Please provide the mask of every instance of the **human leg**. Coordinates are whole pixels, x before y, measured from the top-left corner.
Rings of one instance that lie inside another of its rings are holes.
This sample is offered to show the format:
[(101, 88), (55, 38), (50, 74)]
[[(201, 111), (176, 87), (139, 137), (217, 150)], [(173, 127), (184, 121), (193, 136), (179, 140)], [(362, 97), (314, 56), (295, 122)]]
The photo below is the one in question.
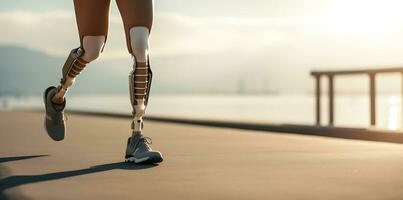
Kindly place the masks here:
[(132, 136), (128, 140), (125, 159), (127, 161), (139, 163), (140, 162), (147, 162), (156, 163), (162, 161), (162, 156), (160, 152), (156, 151), (152, 151), (149, 145), (152, 142), (142, 134), (143, 126), (143, 118), (148, 102), (152, 76), (152, 72), (150, 67), (148, 54), (149, 50), (149, 45), (148, 41), (153, 19), (153, 0), (116, 0), (120, 12), (123, 20), (125, 30), (127, 47), (133, 58), (133, 69), (129, 77), (130, 92), (133, 117), (131, 128), (132, 128)]
[(65, 136), (65, 118), (64, 120), (65, 96), (68, 88), (72, 86), (76, 78), (85, 67), (89, 63), (98, 57), (104, 45), (106, 38), (108, 26), (108, 20), (110, 0), (74, 0), (75, 11), (80, 38), (80, 47), (72, 50), (71, 51), (62, 69), (62, 78), (58, 87), (51, 86), (44, 91), (44, 100), (46, 112), (45, 123), (45, 127), (49, 136), (56, 141), (63, 140)]
[(74, 4), (77, 24), (79, 32), (80, 42), (80, 47), (72, 50), (69, 55), (63, 67), (61, 83), (59, 85), (57, 94), (53, 97), (52, 102), (59, 104), (63, 103), (68, 88), (72, 86), (76, 78), (88, 63), (98, 58), (103, 47), (107, 36), (110, 0), (74, 0)]

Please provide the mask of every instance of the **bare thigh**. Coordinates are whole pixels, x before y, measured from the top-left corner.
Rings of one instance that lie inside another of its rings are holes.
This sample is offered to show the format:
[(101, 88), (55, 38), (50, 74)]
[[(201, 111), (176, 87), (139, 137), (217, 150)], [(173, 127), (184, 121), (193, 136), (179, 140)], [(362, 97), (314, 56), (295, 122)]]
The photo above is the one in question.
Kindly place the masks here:
[(129, 33), (131, 28), (137, 26), (142, 26), (147, 27), (149, 31), (151, 31), (153, 20), (153, 0), (116, 0), (124, 25), (127, 47), (129, 52), (132, 53), (130, 42), (130, 33)]
[(84, 36), (99, 36), (103, 35), (106, 38), (108, 32), (109, 12), (110, 4), (110, 0), (74, 0), (74, 5), (77, 23), (80, 39), (81, 46), (83, 44), (83, 40)]

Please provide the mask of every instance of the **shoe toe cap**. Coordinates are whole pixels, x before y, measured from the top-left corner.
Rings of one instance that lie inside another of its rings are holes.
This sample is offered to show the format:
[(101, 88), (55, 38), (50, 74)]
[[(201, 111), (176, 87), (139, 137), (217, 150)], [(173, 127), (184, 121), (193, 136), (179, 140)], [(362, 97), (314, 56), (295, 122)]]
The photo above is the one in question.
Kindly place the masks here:
[(153, 163), (158, 163), (163, 161), (163, 157), (161, 153), (158, 151), (152, 151), (154, 152), (150, 152), (150, 159), (151, 159)]

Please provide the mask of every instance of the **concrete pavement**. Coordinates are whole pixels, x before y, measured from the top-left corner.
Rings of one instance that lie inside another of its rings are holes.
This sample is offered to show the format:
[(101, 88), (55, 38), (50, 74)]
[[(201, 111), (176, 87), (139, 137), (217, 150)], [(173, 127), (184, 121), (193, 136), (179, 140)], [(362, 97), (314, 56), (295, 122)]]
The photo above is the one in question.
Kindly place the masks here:
[(145, 134), (153, 139), (153, 148), (162, 151), (166, 160), (159, 165), (138, 165), (122, 163), (126, 140), (130, 133), (130, 120), (90, 116), (85, 116), (73, 114), (68, 116), (68, 135), (63, 142), (53, 142), (45, 133), (43, 127), (42, 114), (37, 112), (9, 111), (0, 111), (0, 199), (167, 199), (367, 199), (403, 199), (403, 145), (397, 144), (286, 134), (268, 133), (253, 131), (145, 121)]

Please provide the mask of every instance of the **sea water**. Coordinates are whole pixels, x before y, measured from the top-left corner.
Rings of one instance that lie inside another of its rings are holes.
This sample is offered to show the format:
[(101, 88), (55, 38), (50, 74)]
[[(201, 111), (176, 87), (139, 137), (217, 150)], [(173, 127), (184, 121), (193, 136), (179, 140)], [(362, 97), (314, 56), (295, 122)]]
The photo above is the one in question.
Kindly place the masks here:
[[(155, 94), (150, 98), (147, 110), (147, 115), (155, 116), (199, 119), (244, 121), (270, 123), (315, 124), (315, 100), (313, 95), (228, 95), (206, 94)], [(370, 119), (369, 113), (369, 97), (366, 95), (338, 95), (335, 99), (335, 126), (363, 127), (368, 127)], [(68, 105), (66, 109), (124, 114), (130, 114), (131, 110), (130, 101), (128, 95), (71, 95), (68, 99)], [(394, 95), (378, 95), (376, 101), (376, 119), (378, 128), (385, 128), (393, 130), (402, 129), (402, 100), (400, 96)], [(4, 96), (0, 98), (0, 109), (11, 109), (42, 108), (42, 101), (41, 97), (6, 97)], [(328, 121), (328, 99), (323, 95), (321, 105), (322, 125), (326, 125)]]

